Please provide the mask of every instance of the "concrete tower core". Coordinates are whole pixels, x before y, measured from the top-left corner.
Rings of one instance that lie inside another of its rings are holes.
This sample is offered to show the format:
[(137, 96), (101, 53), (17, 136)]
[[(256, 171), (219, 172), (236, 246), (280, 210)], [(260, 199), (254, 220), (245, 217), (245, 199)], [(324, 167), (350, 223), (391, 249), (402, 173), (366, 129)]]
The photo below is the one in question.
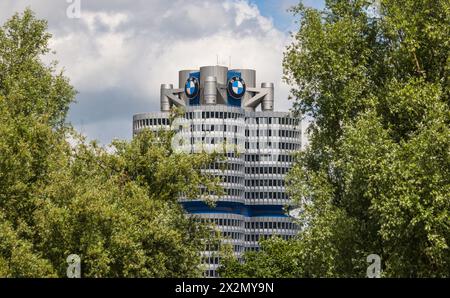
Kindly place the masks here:
[[(161, 84), (161, 112), (168, 112), (173, 105), (180, 106), (218, 105), (226, 105), (239, 107), (247, 111), (254, 111), (260, 105), (262, 111), (273, 111), (274, 97), (274, 90), (273, 83), (262, 83), (260, 88), (256, 88), (256, 71), (249, 69), (238, 69), (228, 70), (228, 68), (223, 66), (205, 66), (197, 70), (183, 70), (179, 71), (179, 85), (178, 89), (170, 88), (168, 84)], [(197, 86), (198, 90), (197, 96), (193, 96), (189, 92), (185, 92), (187, 82), (190, 77), (198, 83), (196, 84), (191, 82), (193, 87)], [(230, 81), (233, 77), (239, 79), (234, 82), (238, 91), (241, 84), (244, 88), (242, 94), (233, 94), (233, 87), (229, 87)]]

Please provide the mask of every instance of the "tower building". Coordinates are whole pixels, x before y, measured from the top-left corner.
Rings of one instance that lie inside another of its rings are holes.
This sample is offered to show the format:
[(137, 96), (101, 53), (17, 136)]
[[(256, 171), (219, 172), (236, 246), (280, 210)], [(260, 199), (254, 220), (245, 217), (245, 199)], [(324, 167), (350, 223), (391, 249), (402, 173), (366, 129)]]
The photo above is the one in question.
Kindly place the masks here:
[[(189, 200), (181, 196), (180, 201), (187, 212), (203, 219), (215, 222), (226, 241), (232, 245), (235, 253), (239, 258), (244, 251), (259, 249), (258, 241), (276, 234), (286, 239), (292, 237), (297, 233), (297, 229), (287, 211), (291, 203), (285, 192), (285, 177), (292, 164), (293, 158), (292, 153), (301, 149), (301, 130), (300, 121), (286, 112), (274, 112), (274, 83), (262, 82), (257, 88), (256, 79), (256, 71), (251, 69), (229, 69), (223, 66), (206, 66), (196, 70), (179, 70), (178, 88), (174, 88), (172, 84), (162, 84), (160, 96), (160, 112), (136, 114), (133, 118), (133, 135), (144, 129), (156, 131), (169, 127), (169, 114), (172, 106), (184, 107), (184, 115), (176, 119), (176, 125), (172, 125), (177, 131), (176, 137), (183, 141), (178, 145), (180, 150), (191, 153), (206, 151), (226, 151), (226, 160), (212, 165), (203, 171), (221, 177), (225, 194), (217, 199), (216, 205), (213, 209), (201, 200)], [(204, 259), (207, 266), (206, 276), (218, 276), (216, 271), (220, 261), (211, 249), (204, 252)]]

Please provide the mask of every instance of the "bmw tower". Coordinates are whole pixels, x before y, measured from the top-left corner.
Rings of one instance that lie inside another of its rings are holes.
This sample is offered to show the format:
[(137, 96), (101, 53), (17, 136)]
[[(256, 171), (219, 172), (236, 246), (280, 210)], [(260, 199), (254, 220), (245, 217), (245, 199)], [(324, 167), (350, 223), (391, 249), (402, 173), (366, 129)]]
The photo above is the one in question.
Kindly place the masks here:
[[(232, 245), (235, 254), (239, 258), (244, 251), (259, 249), (258, 241), (277, 235), (285, 239), (293, 237), (299, 231), (288, 212), (291, 203), (285, 192), (285, 176), (292, 164), (293, 153), (301, 149), (301, 132), (300, 121), (286, 112), (274, 112), (274, 83), (262, 82), (257, 88), (256, 79), (256, 71), (251, 69), (229, 69), (223, 66), (206, 66), (196, 70), (179, 70), (178, 89), (171, 84), (162, 84), (160, 96), (160, 112), (136, 114), (133, 118), (133, 135), (137, 134), (144, 129), (155, 131), (170, 128), (169, 115), (172, 106), (182, 107), (184, 112), (171, 127), (177, 130), (177, 137), (185, 141), (179, 144), (180, 149), (190, 153), (226, 150), (225, 159), (210, 166), (205, 172), (221, 177), (224, 195), (217, 198), (215, 207), (211, 207), (202, 200), (189, 200), (180, 194), (180, 202), (188, 213), (197, 216), (201, 220), (215, 223), (223, 237), (223, 241)], [(205, 275), (211, 277), (217, 276), (216, 270), (220, 261), (213, 247), (207, 247), (203, 254), (203, 261), (206, 267)]]

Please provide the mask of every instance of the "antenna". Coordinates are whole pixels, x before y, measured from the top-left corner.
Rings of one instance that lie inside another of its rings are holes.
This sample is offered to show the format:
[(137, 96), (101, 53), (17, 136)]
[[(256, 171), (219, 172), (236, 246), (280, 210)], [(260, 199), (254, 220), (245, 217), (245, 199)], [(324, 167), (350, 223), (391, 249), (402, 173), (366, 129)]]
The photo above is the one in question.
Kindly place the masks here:
[(231, 56), (229, 56), (229, 68), (231, 68)]
[(216, 65), (219, 65), (219, 56), (220, 55), (216, 54)]

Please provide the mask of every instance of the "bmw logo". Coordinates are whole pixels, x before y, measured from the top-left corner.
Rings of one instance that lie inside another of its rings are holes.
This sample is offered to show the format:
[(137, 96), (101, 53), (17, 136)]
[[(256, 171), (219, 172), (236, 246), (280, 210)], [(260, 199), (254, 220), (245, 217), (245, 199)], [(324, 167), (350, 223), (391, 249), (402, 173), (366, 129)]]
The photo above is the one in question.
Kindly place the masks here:
[(230, 79), (228, 83), (228, 92), (230, 96), (236, 99), (238, 99), (242, 98), (246, 91), (246, 85), (243, 79), (239, 77), (235, 76)]
[(185, 88), (185, 93), (189, 99), (195, 98), (198, 95), (199, 91), (199, 83), (197, 78), (193, 77), (188, 77), (190, 78), (186, 81)]

